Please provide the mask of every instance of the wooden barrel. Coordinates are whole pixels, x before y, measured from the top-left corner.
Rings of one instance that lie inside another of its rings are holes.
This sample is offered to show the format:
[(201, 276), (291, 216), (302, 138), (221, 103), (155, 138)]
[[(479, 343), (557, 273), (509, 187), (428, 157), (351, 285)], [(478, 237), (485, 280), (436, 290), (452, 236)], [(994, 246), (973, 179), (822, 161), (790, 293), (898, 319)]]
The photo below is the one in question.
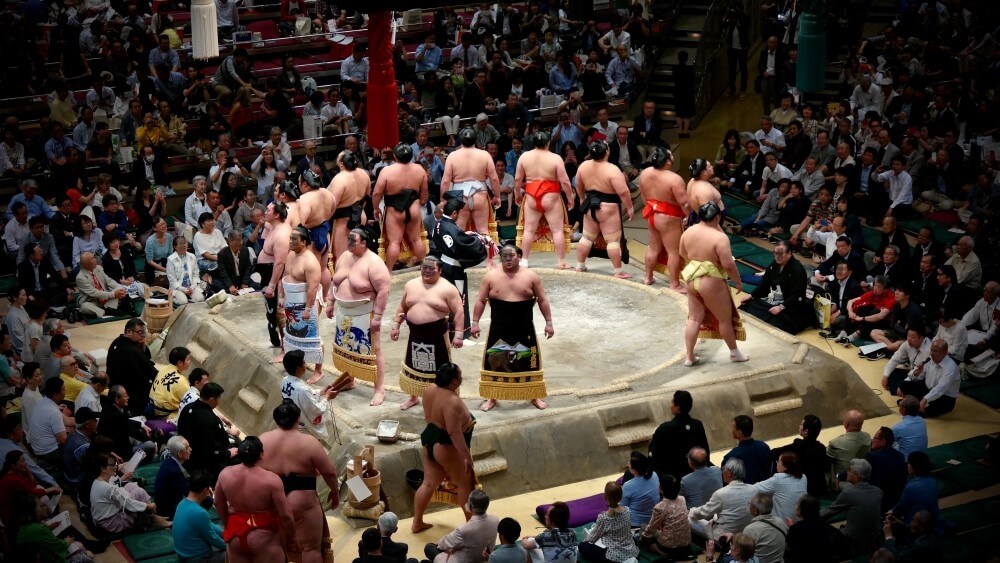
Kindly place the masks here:
[(166, 324), (167, 320), (174, 311), (170, 303), (156, 304), (152, 304), (147, 300), (145, 304), (144, 313), (144, 320), (147, 326), (147, 332), (150, 334), (156, 334), (161, 332)]

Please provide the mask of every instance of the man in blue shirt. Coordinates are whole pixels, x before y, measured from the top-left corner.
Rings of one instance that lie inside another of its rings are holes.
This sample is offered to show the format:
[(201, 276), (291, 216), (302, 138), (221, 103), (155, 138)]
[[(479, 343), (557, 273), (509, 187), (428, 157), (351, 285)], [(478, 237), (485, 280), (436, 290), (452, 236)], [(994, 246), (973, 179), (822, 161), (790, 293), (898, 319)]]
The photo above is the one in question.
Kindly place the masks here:
[(889, 513), (908, 525), (915, 514), (922, 510), (927, 510), (932, 514), (935, 522), (939, 520), (940, 510), (939, 512), (937, 482), (930, 476), (932, 469), (932, 464), (928, 455), (924, 452), (914, 452), (907, 458), (908, 472), (912, 477), (906, 484), (898, 502)]
[(102, 201), (104, 209), (97, 217), (97, 221), (102, 233), (110, 233), (115, 235), (120, 240), (124, 241), (127, 235), (128, 221), (126, 214), (121, 208), (117, 197), (112, 194), (107, 194)]
[(641, 71), (641, 67), (635, 59), (628, 53), (628, 49), (623, 45), (617, 46), (617, 56), (610, 61), (605, 71), (605, 75), (609, 83), (615, 85), (618, 89), (618, 97), (629, 97), (632, 89), (635, 83), (637, 73)]
[(584, 139), (586, 128), (579, 124), (573, 122), (569, 111), (561, 110), (559, 114), (559, 123), (553, 128), (551, 136), (552, 150), (557, 153), (561, 153), (562, 147), (566, 142), (572, 141), (575, 146), (579, 148)]
[(415, 54), (416, 65), (415, 69), (418, 76), (427, 71), (437, 71), (440, 67), (442, 55), (442, 51), (440, 47), (436, 46), (436, 39), (434, 34), (430, 34), (426, 36), (423, 44), (417, 46)]
[(180, 561), (194, 561), (216, 563), (225, 562), (227, 544), (222, 540), (222, 528), (211, 521), (207, 510), (212, 506), (211, 488), (214, 483), (210, 474), (204, 471), (195, 471), (191, 476), (189, 483), (189, 494), (178, 504), (174, 517), (171, 532), (173, 538), (175, 551)]
[(739, 441), (738, 445), (729, 452), (723, 459), (723, 465), (732, 458), (740, 459), (744, 464), (746, 471), (744, 483), (753, 484), (771, 477), (771, 459), (769, 446), (765, 443), (752, 438), (754, 424), (752, 419), (745, 415), (738, 415), (733, 420), (731, 427), (733, 438)]
[(891, 428), (894, 434), (895, 440), (893, 447), (897, 450), (907, 459), (911, 453), (917, 451), (926, 452), (928, 447), (928, 438), (926, 421), (919, 413), (919, 400), (914, 396), (908, 395), (899, 401), (899, 413), (903, 418)]
[(32, 179), (28, 179), (21, 183), (21, 193), (14, 195), (8, 203), (7, 207), (6, 216), (8, 221), (13, 220), (13, 207), (15, 203), (20, 202), (24, 203), (28, 210), (28, 218), (41, 215), (48, 219), (53, 218), (54, 212), (41, 196), (37, 196), (37, 182)]

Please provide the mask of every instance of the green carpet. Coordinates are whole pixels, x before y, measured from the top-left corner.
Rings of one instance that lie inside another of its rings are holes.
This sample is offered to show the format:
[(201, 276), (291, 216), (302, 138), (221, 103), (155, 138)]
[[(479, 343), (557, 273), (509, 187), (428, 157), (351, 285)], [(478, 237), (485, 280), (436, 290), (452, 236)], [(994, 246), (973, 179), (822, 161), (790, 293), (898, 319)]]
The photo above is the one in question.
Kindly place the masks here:
[(727, 232), (727, 237), (728, 237), (731, 244), (734, 244), (746, 241), (744, 237), (737, 235), (732, 234)]
[(881, 243), (882, 231), (868, 226), (862, 225), (864, 245), (865, 250), (877, 251)]
[(985, 404), (994, 409), (1000, 408), (1000, 378), (995, 373), (993, 376), (981, 379), (970, 379), (961, 382), (961, 393), (962, 393)]
[(5, 295), (9, 293), (9, 292), (16, 287), (17, 283), (16, 277), (13, 275), (5, 275), (0, 277), (0, 294)]
[(749, 204), (742, 203), (732, 206), (727, 206), (725, 212), (727, 217), (735, 220), (741, 222), (749, 217), (754, 216), (759, 212), (759, 208), (753, 206)]
[(984, 435), (974, 437), (959, 441), (932, 447), (928, 449), (928, 454), (934, 468), (939, 469), (945, 468), (950, 466), (949, 461), (954, 460), (964, 463), (971, 463), (983, 458), (989, 437)]
[[(940, 481), (954, 484), (961, 488), (960, 493), (969, 490), (981, 490), (996, 484), (1000, 482), (1000, 472), (977, 461), (972, 461), (950, 466), (935, 472), (933, 476)], [(941, 488), (939, 485), (939, 493)]]
[(767, 252), (765, 249), (750, 242), (738, 242), (731, 245), (731, 250), (734, 257), (738, 259), (754, 254), (762, 252)]
[(953, 533), (960, 534), (981, 528), (985, 524), (989, 524), (1000, 521), (1000, 496), (995, 496), (982, 499), (941, 510), (941, 517), (951, 524)]
[(922, 227), (929, 227), (935, 234), (935, 240), (942, 241), (949, 241), (957, 235), (949, 232), (950, 226), (928, 219), (921, 218), (919, 219), (913, 219), (899, 222), (899, 226), (905, 230), (916, 235)]
[(159, 530), (124, 537), (122, 541), (132, 558), (136, 561), (142, 561), (174, 554), (174, 544), (170, 529), (161, 529)]

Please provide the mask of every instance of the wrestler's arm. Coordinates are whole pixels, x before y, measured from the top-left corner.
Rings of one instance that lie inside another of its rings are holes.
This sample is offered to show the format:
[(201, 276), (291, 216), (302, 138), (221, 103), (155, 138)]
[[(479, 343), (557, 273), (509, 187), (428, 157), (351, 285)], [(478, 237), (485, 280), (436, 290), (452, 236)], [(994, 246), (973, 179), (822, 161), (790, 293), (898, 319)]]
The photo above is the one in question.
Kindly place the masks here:
[(518, 206), (521, 206), (524, 198), (524, 191), (525, 171), (521, 159), (518, 159), (514, 180), (514, 198)]
[(575, 183), (576, 194), (581, 202), (584, 202), (585, 198), (586, 186), (583, 173), (582, 173), (587, 167), (587, 163), (585, 162), (580, 165), (576, 176)]
[(371, 324), (371, 328), (372, 332), (379, 332), (380, 330), (382, 319), (386, 309), (391, 285), (391, 275), (384, 263), (380, 260), (375, 260), (370, 270), (370, 280), (373, 288), (376, 292), (374, 307), (374, 315)]
[(426, 174), (421, 176), (421, 180), (419, 188), (419, 201), (421, 208), (428, 202), (429, 198), (429, 186), (428, 175)]
[(319, 264), (310, 260), (305, 263), (305, 275), (307, 287), (305, 307), (303, 311), (303, 318), (308, 319), (307, 315), (311, 315), (311, 309), (316, 300), (317, 295), (320, 285), (321, 274)]
[(626, 210), (629, 221), (634, 217), (634, 212), (630, 194), (624, 175), (618, 174), (612, 174), (612, 186), (619, 197), (620, 197), (622, 205)]
[(314, 446), (312, 449), (312, 462), (330, 490), (328, 497), (330, 504), (330, 509), (336, 509), (339, 505), (339, 483), (337, 473), (335, 467), (323, 448), (318, 442), (313, 442)]
[(743, 284), (734, 258), (732, 254), (730, 244), (728, 238), (722, 236), (717, 244), (717, 253), (719, 257), (720, 263), (729, 276), (730, 280), (735, 280), (737, 292), (743, 292)]
[(689, 213), (691, 211), (690, 206), (690, 201), (686, 187), (682, 181), (675, 177), (675, 181), (672, 183), (671, 190), (677, 203), (685, 214)]
[(385, 190), (386, 182), (386, 174), (379, 174), (379, 177), (375, 184), (372, 199), (375, 217), (376, 221), (380, 221), (382, 214), (380, 208)]
[(223, 479), (218, 479), (214, 489), (215, 507), (219, 515), (222, 526), (225, 527), (228, 520), (228, 506), (226, 494), (223, 485)]
[[(467, 473), (471, 476), (473, 469), (473, 462), (470, 450), (466, 444), (463, 432), (463, 427), (467, 414), (467, 409), (463, 408), (453, 408), (445, 409), (444, 418), (445, 426), (449, 436), (462, 461)], [(458, 333), (458, 327), (455, 332)], [(462, 336), (456, 336), (458, 339)]]
[(444, 172), (442, 176), (440, 193), (441, 191), (441, 202), (442, 206), (445, 202), (444, 194), (451, 189), (451, 185), (453, 182), (454, 171), (452, 161), (452, 159), (445, 159), (445, 163)]
[(545, 327), (544, 331), (547, 338), (551, 338), (554, 334), (554, 327), (552, 319), (551, 308), (539, 276), (534, 273), (532, 281), (532, 291), (535, 296), (537, 304), (542, 315), (545, 320)]
[(279, 282), (282, 276), (289, 250), (289, 241), (276, 239), (273, 243), (272, 249), (274, 258), (273, 268), (271, 278), (268, 286), (273, 290), (276, 286), (279, 291), (279, 295), (283, 295), (283, 290)]
[(470, 328), (473, 338), (478, 338), (481, 333), (479, 325), (479, 321), (484, 313), (490, 292), (490, 275), (485, 275), (482, 279), (477, 299), (472, 312), (472, 323)]
[(566, 171), (563, 161), (560, 159), (558, 166), (556, 168), (557, 180), (560, 184), (561, 188), (567, 199), (567, 206), (571, 211), (575, 206), (575, 200), (573, 196), (573, 187), (567, 172)]
[(487, 177), (490, 182), (490, 186), (493, 187), (493, 206), (500, 206), (500, 199), (499, 195), (500, 185), (500, 181), (494, 164), (491, 157), (487, 154), (484, 158), (486, 162)]
[(391, 327), (390, 336), (391, 340), (396, 341), (398, 338), (401, 324), (405, 318), (408, 307), (407, 306), (407, 287), (404, 285), (404, 293), (394, 314)]
[(465, 326), (464, 309), (461, 295), (457, 289), (449, 284), (447, 301), (450, 310), (454, 316), (454, 326), (455, 336), (452, 343), (455, 348), (461, 348), (463, 339), (462, 335)]

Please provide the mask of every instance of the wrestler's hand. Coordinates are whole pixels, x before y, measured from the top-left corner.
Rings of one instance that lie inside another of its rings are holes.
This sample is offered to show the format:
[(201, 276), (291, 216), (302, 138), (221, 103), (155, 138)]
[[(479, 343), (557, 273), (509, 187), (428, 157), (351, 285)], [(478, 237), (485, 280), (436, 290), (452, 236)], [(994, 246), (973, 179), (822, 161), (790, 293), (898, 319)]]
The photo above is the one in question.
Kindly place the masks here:
[(501, 204), (501, 200), (498, 194), (493, 198), (492, 203), (494, 207), (494, 208), (498, 208)]
[(399, 337), (400, 333), (400, 329), (398, 328), (392, 328), (390, 332), (390, 339), (393, 341), (397, 341)]
[(551, 323), (547, 323), (544, 329), (544, 332), (547, 339), (553, 338), (554, 334), (554, 328), (552, 324)]
[(462, 348), (463, 344), (463, 340), (464, 340), (461, 335), (457, 334), (456, 335), (452, 340), (452, 344), (453, 348), (457, 349)]
[(380, 209), (375, 207), (374, 212), (375, 221), (380, 222), (382, 221), (382, 213)]
[(512, 214), (512, 210), (510, 206), (509, 205), (506, 211), (505, 217), (509, 218)]
[(372, 333), (380, 333), (382, 321), (381, 319), (377, 319), (373, 317), (370, 322), (370, 328)]
[(328, 495), (328, 501), (330, 505), (331, 510), (335, 509), (339, 506), (340, 502), (339, 495), (338, 491), (331, 489)]
[(275, 292), (273, 287), (268, 286), (264, 288), (263, 292), (264, 296), (268, 298), (272, 298), (274, 296), (274, 292)]
[(629, 221), (633, 220), (634, 216), (634, 212), (633, 208), (630, 204), (626, 209), (628, 218)]
[(302, 320), (306, 321), (310, 320), (311, 316), (311, 309), (307, 308), (303, 310), (302, 316)]
[(481, 334), (481, 330), (478, 324), (474, 324), (470, 329), (470, 334), (473, 338), (478, 339)]

